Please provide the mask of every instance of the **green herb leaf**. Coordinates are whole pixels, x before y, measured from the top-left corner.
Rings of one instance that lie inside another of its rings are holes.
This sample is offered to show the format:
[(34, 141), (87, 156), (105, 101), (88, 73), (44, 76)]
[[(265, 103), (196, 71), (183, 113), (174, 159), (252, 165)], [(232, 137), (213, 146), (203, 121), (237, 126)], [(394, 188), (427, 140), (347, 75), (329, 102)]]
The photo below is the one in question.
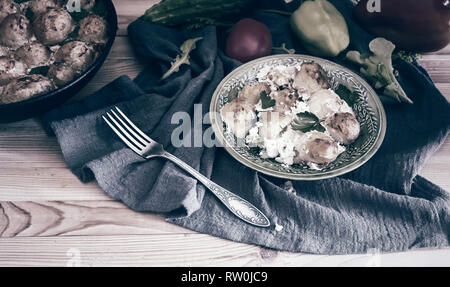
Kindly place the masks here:
[(311, 125), (321, 121), (319, 119), (315, 114), (314, 114), (310, 112), (302, 112), (304, 113), (299, 113), (295, 116), (297, 116), (294, 120), (294, 122), (297, 122), (298, 124), (302, 124)]
[(321, 132), (325, 132), (326, 130), (326, 129), (322, 124), (318, 123), (315, 124), (309, 128), (303, 130), (304, 133), (309, 132), (315, 130)]
[(197, 38), (189, 39), (184, 42), (181, 46), (180, 49), (182, 53), (179, 56), (178, 54), (172, 63), (171, 64), (171, 68), (161, 77), (161, 81), (167, 78), (172, 74), (179, 71), (180, 66), (184, 64), (189, 65), (190, 65), (190, 52), (196, 48), (196, 42), (202, 40), (203, 38), (204, 37), (199, 37)]
[(25, 12), (25, 16), (28, 17), (26, 18), (32, 22), (34, 21), (35, 17), (35, 15), (31, 8), (27, 8)]
[(354, 92), (350, 91), (347, 87), (343, 85), (339, 85), (337, 89), (335, 90), (336, 94), (338, 94), (341, 99), (344, 100), (351, 108), (356, 103), (358, 99), (358, 95)]
[(13, 1), (19, 4), (31, 1), (32, 0), (15, 0)]
[(262, 91), (260, 95), (262, 105), (262, 109), (267, 109), (272, 107), (275, 106), (276, 102), (276, 101), (269, 96), (266, 91)]
[(321, 132), (325, 132), (326, 128), (322, 126), (320, 119), (317, 116), (312, 113), (308, 112), (303, 112), (305, 113), (298, 113), (293, 121), (291, 125), (292, 129), (297, 130), (299, 130), (305, 133), (311, 131), (315, 130)]
[(393, 65), (392, 66), (393, 53), (395, 49), (395, 45), (391, 42), (383, 38), (376, 38), (370, 42), (369, 47), (371, 54), (362, 54), (358, 51), (349, 51), (346, 56), (347, 60), (359, 66), (360, 66), (360, 71), (371, 83), (374, 88), (383, 90), (384, 95), (391, 97), (400, 102), (405, 102), (411, 104), (413, 103), (406, 94), (395, 77)]
[(32, 74), (38, 74), (46, 76), (49, 70), (49, 66), (38, 66), (40, 67), (36, 67), (30, 70), (29, 74), (31, 75)]
[(89, 12), (83, 9), (82, 8), (80, 12), (69, 12), (69, 13), (74, 21), (78, 22), (89, 15)]

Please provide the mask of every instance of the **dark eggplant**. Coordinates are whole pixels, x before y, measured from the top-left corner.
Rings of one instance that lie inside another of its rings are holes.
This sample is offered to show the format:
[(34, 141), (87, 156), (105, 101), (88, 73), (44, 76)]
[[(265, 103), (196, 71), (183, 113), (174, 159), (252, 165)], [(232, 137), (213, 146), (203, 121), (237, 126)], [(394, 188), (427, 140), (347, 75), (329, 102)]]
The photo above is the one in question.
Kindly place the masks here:
[(447, 46), (450, 41), (450, 12), (449, 1), (441, 0), (379, 0), (381, 5), (378, 13), (375, 11), (370, 12), (367, 7), (370, 0), (361, 0), (355, 8), (353, 14), (356, 21), (364, 28), (376, 36), (385, 38), (391, 41), (401, 49), (419, 53), (437, 51)]

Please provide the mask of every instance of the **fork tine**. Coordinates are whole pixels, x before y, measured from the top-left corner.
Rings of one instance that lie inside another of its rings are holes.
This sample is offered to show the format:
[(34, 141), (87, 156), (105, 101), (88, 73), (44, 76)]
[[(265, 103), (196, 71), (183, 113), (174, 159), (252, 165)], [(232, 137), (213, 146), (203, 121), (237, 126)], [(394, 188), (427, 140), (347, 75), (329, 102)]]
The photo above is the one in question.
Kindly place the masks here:
[(138, 140), (141, 144), (145, 145), (145, 146), (149, 144), (150, 142), (147, 141), (135, 132), (128, 124), (124, 122), (120, 116), (118, 116), (114, 110), (109, 111), (114, 115), (117, 120), (119, 120), (119, 121), (126, 130), (134, 136), (134, 138)]
[(152, 139), (145, 134), (144, 132), (134, 125), (134, 124), (120, 109), (116, 106), (115, 108), (120, 114), (127, 122), (127, 123), (131, 126), (145, 139), (149, 142), (152, 142)]
[(110, 121), (104, 116), (102, 116), (103, 119), (110, 127), (120, 138), (128, 147), (138, 154), (140, 154), (141, 151), (134, 146), (126, 137), (122, 135)]
[(143, 150), (145, 147), (145, 145), (144, 145), (133, 138), (131, 134), (121, 126), (109, 112), (106, 113), (106, 114), (110, 120), (114, 123), (116, 128), (120, 130), (121, 134), (126, 138), (127, 138), (128, 142), (132, 142), (139, 150)]

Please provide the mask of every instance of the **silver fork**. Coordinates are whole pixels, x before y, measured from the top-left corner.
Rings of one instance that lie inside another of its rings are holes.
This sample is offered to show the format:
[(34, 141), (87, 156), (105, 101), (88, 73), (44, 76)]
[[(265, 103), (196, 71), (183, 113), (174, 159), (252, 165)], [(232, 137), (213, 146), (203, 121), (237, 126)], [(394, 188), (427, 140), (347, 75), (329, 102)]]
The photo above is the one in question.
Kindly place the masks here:
[(152, 139), (143, 132), (117, 107), (115, 107), (101, 117), (128, 147), (142, 157), (148, 159), (159, 157), (164, 158), (171, 161), (201, 182), (205, 186), (235, 215), (244, 221), (250, 224), (261, 227), (266, 227), (270, 226), (270, 222), (266, 216), (257, 208), (247, 201), (229, 191), (213, 182), (193, 168), (175, 156), (165, 151), (162, 145)]

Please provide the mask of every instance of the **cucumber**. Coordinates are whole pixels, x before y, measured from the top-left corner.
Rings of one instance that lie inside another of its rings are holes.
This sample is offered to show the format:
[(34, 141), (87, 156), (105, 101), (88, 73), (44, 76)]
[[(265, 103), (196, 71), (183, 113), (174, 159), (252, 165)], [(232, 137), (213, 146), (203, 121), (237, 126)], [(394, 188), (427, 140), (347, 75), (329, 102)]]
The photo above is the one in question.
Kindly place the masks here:
[(153, 6), (145, 12), (143, 19), (152, 23), (160, 24), (168, 26), (193, 26), (197, 28), (203, 24), (212, 24), (217, 20), (224, 19), (222, 18), (236, 16), (244, 12), (256, 1), (254, 0), (174, 0), (167, 0)]

